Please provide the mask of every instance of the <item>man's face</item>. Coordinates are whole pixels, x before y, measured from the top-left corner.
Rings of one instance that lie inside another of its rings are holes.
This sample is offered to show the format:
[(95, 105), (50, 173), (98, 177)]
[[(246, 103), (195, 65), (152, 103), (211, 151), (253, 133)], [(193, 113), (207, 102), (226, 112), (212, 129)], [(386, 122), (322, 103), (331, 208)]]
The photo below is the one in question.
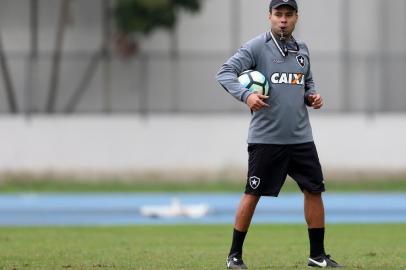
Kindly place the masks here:
[(282, 36), (288, 37), (291, 35), (295, 28), (296, 22), (297, 24), (298, 16), (297, 11), (292, 8), (288, 6), (282, 6), (276, 9), (272, 9), (271, 13), (269, 15), (269, 19), (271, 23), (272, 32), (280, 36), (284, 35)]

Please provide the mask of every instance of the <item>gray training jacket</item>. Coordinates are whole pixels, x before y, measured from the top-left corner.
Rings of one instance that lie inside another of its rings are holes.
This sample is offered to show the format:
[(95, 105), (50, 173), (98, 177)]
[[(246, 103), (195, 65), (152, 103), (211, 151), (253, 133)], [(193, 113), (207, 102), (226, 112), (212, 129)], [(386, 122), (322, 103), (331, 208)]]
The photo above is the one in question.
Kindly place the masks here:
[(292, 40), (288, 41), (288, 48), (294, 46), (298, 48), (299, 52), (290, 52), (285, 57), (280, 50), (279, 50), (270, 33), (266, 32), (249, 41), (236, 52), (219, 70), (216, 77), (219, 83), (233, 96), (241, 102), (246, 102), (247, 98), (250, 94), (248, 90), (242, 86), (238, 80), (238, 76), (243, 72), (250, 69), (259, 71), (268, 79), (270, 86), (269, 98), (265, 102), (271, 106), (264, 108), (257, 112), (253, 112), (248, 135), (247, 143), (270, 144), (299, 144), (313, 141), (312, 132), (307, 109), (305, 96), (316, 93), (311, 71), (310, 64), (309, 52), (307, 47), (304, 43)]

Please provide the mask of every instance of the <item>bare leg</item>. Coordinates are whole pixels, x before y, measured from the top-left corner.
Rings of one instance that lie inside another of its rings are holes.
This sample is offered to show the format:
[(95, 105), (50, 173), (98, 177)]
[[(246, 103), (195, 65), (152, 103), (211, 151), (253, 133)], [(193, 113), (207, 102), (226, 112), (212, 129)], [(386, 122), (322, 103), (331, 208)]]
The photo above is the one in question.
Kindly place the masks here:
[(251, 220), (255, 211), (256, 206), (260, 198), (260, 196), (256, 196), (248, 194), (244, 194), (242, 198), (241, 199), (239, 207), (236, 214), (235, 225), (235, 229), (239, 231), (244, 232), (248, 231), (249, 225), (250, 227)]
[(309, 229), (310, 228), (324, 228), (325, 224), (325, 218), (324, 207), (322, 198), (321, 193), (313, 194), (306, 191), (304, 191), (304, 208), (305, 218)]
[(310, 257), (314, 258), (320, 255), (325, 254), (324, 245), (325, 224), (324, 211), (324, 207), (321, 195), (321, 193), (314, 194), (304, 191), (304, 206), (305, 218), (308, 226), (308, 230), (310, 247)]
[(244, 241), (249, 227), (251, 222), (252, 217), (255, 211), (256, 206), (261, 196), (255, 196), (247, 194), (244, 194), (241, 199), (240, 204), (237, 210), (235, 221), (235, 226), (234, 226), (232, 242), (229, 254), (227, 260), (227, 269), (247, 269), (247, 268), (242, 259), (243, 247)]

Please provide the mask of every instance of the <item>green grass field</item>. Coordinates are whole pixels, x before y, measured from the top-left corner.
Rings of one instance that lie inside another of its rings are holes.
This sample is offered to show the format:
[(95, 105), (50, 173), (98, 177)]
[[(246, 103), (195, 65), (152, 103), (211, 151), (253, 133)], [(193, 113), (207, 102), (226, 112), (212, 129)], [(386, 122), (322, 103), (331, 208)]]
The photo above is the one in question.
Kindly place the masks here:
[[(181, 226), (153, 226), (58, 228), (53, 227), (31, 228), (0, 228), (0, 269), (7, 270), (50, 269), (137, 269), (141, 270), (174, 269), (225, 269), (225, 257), (229, 248), (232, 225), (183, 225)], [(330, 225), (327, 230), (326, 241), (327, 251), (332, 254), (337, 261), (346, 265), (346, 269), (406, 270), (406, 224), (401, 225)], [(306, 264), (308, 252), (307, 232), (305, 225), (253, 225), (247, 237), (244, 256), (250, 269), (307, 269)]]
[[(13, 178), (8, 178), (0, 182), (0, 193), (21, 192), (242, 192), (245, 184), (244, 180), (236, 181), (224, 180), (220, 179), (216, 181), (196, 181), (192, 182), (166, 181), (135, 179), (131, 181), (113, 180), (115, 179), (100, 181), (73, 180), (55, 179), (35, 179)], [(398, 179), (362, 180), (350, 181), (327, 180), (326, 185), (327, 191), (336, 192), (357, 192), (361, 191), (365, 192), (369, 191), (376, 192), (406, 192), (406, 179)], [(283, 192), (294, 192), (299, 190), (296, 184), (293, 180), (288, 179), (283, 188)]]
[[(178, 269), (225, 269), (225, 257), (229, 249), (232, 225), (199, 225), (185, 226), (142, 226), (120, 227), (34, 227), (9, 228), (0, 227), (0, 270), (78, 269), (135, 269), (139, 270)], [(406, 223), (397, 225), (328, 225), (326, 244), (328, 252), (332, 254), (337, 261), (346, 265), (346, 269), (406, 270)], [(22, 179), (4, 179), (0, 184), (0, 193), (29, 192), (242, 192), (244, 183), (226, 181), (198, 182), (121, 181), (115, 180), (96, 182), (43, 179), (28, 180)], [(244, 258), (250, 269), (307, 269), (306, 264), (308, 251), (307, 231), (305, 225), (253, 225), (247, 237)], [(387, 192), (406, 192), (406, 180), (355, 181), (351, 182), (327, 181), (326, 188), (331, 192), (356, 192), (360, 191)], [(296, 184), (289, 179), (281, 192), (299, 191)]]

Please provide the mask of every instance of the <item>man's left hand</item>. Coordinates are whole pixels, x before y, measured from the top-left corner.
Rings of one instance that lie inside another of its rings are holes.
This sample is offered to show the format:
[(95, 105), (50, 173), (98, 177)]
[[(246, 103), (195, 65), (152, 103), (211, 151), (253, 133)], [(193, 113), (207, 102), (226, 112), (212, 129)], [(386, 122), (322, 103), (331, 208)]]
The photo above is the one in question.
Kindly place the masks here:
[(308, 96), (308, 100), (311, 107), (315, 109), (320, 109), (324, 104), (323, 99), (320, 94), (313, 94)]

